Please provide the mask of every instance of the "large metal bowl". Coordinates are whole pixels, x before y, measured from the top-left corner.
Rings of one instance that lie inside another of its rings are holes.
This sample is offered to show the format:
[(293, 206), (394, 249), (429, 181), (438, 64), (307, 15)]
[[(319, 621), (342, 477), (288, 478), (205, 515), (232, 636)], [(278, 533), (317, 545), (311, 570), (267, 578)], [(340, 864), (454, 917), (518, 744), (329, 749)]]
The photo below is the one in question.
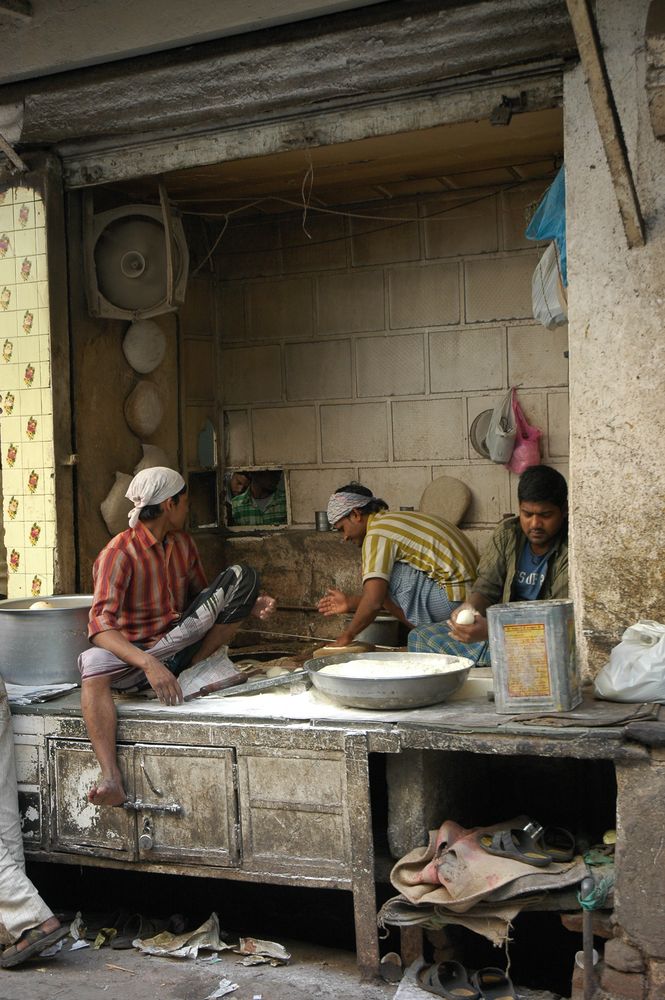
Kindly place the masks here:
[(30, 610), (30, 606), (36, 602), (36, 598), (0, 600), (0, 673), (5, 681), (17, 684), (39, 684), (80, 683), (80, 675), (77, 665), (78, 655), (90, 646), (87, 636), (88, 618), (92, 600), (92, 595), (58, 595), (38, 598), (49, 601), (54, 607), (44, 610)]
[[(336, 654), (307, 661), (305, 666), (314, 687), (332, 700), (344, 706), (379, 710), (408, 709), (440, 703), (456, 692), (466, 679), (473, 664), (472, 659), (444, 654), (394, 653), (375, 653), (353, 654)], [(408, 665), (409, 669), (404, 675), (379, 678), (363, 678), (359, 676), (338, 677), (321, 674), (321, 669), (330, 664), (353, 661), (361, 671), (363, 661), (373, 660)], [(440, 665), (449, 667), (446, 672), (415, 674), (412, 667)]]

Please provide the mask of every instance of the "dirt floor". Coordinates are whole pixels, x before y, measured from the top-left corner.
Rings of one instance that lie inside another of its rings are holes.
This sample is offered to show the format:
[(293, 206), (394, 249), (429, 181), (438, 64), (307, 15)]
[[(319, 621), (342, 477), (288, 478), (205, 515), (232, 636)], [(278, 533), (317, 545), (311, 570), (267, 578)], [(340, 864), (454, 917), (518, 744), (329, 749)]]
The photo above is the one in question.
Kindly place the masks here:
[(363, 983), (358, 974), (353, 953), (314, 945), (283, 941), (292, 956), (290, 965), (273, 968), (269, 966), (242, 967), (239, 956), (226, 957), (210, 962), (207, 953), (195, 960), (148, 957), (135, 950), (114, 951), (108, 948), (71, 951), (71, 939), (66, 939), (63, 948), (57, 956), (47, 959), (35, 959), (13, 970), (0, 971), (0, 1000), (126, 1000), (130, 997), (142, 1000), (203, 1000), (216, 991), (222, 979), (229, 979), (239, 987), (227, 996), (235, 1000), (314, 1000), (392, 1000), (397, 988), (380, 981)]

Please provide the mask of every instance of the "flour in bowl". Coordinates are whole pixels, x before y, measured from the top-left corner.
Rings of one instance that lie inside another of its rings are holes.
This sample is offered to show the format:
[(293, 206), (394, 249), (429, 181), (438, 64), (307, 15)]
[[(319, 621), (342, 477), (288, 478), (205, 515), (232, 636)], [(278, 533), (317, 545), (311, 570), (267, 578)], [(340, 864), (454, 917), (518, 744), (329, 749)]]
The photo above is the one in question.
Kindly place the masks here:
[(458, 670), (466, 665), (463, 661), (444, 662), (440, 664), (416, 664), (405, 662), (383, 661), (379, 659), (365, 660), (356, 659), (327, 665), (321, 668), (318, 673), (336, 677), (363, 679), (376, 679), (413, 678), (420, 676), (436, 674), (442, 674)]

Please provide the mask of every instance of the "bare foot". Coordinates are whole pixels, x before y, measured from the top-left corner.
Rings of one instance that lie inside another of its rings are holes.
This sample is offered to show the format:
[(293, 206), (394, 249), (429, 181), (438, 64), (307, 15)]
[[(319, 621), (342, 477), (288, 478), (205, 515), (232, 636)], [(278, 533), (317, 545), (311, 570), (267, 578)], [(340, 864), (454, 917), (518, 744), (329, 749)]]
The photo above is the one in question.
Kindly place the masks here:
[(92, 786), (87, 793), (87, 797), (90, 802), (97, 806), (122, 806), (127, 797), (120, 779), (108, 779), (103, 779), (97, 784)]

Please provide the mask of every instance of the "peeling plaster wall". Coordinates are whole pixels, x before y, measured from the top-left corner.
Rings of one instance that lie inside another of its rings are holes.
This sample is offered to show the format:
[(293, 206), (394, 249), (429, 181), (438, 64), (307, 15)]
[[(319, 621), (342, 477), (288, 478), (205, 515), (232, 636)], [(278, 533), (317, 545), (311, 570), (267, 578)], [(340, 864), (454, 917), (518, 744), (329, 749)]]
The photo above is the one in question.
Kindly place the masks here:
[(609, 173), (581, 67), (570, 72), (565, 79), (565, 134), (569, 271), (569, 308), (573, 597), (578, 607), (578, 622), (583, 632), (582, 653), (594, 674), (603, 665), (625, 626), (640, 618), (665, 619), (665, 593), (662, 564), (665, 470), (662, 459), (665, 434), (665, 403), (663, 398), (665, 269), (665, 145), (655, 140), (650, 122), (645, 85), (644, 32), (649, 0), (599, 0), (595, 13), (646, 225), (646, 246), (628, 250)]

